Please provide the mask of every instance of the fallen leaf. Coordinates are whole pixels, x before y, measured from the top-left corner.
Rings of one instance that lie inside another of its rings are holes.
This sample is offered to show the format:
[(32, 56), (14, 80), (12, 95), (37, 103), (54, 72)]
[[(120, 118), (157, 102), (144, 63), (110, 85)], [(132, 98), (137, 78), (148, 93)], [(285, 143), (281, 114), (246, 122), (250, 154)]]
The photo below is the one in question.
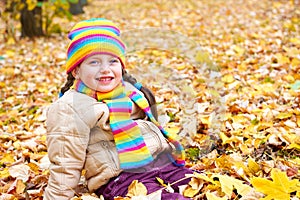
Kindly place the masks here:
[(214, 194), (210, 192), (207, 192), (206, 194), (207, 200), (228, 200), (228, 198), (226, 197), (219, 197)]
[(286, 200), (291, 198), (290, 193), (296, 191), (300, 191), (299, 180), (295, 179), (291, 180), (290, 181), (285, 172), (281, 172), (279, 169), (276, 168), (272, 169), (271, 174), (272, 181), (264, 178), (255, 177), (251, 179), (251, 183), (257, 191), (264, 193), (267, 196), (263, 199), (269, 199)]
[(223, 175), (214, 175), (215, 178), (216, 176), (219, 180), (221, 184), (222, 191), (229, 197), (231, 197), (234, 188), (235, 189), (236, 189), (238, 194), (242, 195), (243, 196), (247, 194), (251, 191), (251, 187), (248, 185), (244, 184), (244, 182), (240, 180), (236, 179), (233, 177), (231, 177)]
[(199, 178), (192, 177), (190, 182), (188, 184), (189, 188), (188, 186), (183, 192), (183, 194), (185, 197), (189, 197), (191, 198), (195, 196), (197, 194), (198, 194), (201, 189), (202, 189), (204, 182), (202, 179), (197, 179)]
[(130, 197), (139, 196), (146, 196), (147, 194), (147, 189), (144, 185), (143, 183), (139, 182), (137, 181), (139, 180), (135, 180), (129, 185), (128, 190), (128, 192), (126, 196)]
[(9, 194), (4, 193), (0, 195), (0, 199), (3, 200), (17, 200), (17, 197), (13, 196), (15, 195)]
[(15, 161), (14, 156), (13, 154), (9, 153), (5, 153), (2, 158), (1, 157), (0, 163), (6, 164), (10, 164), (14, 162)]
[(0, 171), (0, 178), (2, 179), (6, 178), (10, 176), (9, 169), (8, 168), (4, 168), (4, 169)]
[(251, 157), (249, 158), (248, 159), (248, 167), (250, 171), (254, 174), (255, 174), (260, 170), (260, 166), (255, 162), (256, 161), (251, 158)]
[(276, 116), (277, 119), (286, 119), (291, 117), (292, 115), (293, 117), (293, 113), (289, 113), (283, 112), (284, 113), (280, 113), (277, 115)]
[(20, 179), (15, 180), (17, 181), (16, 184), (16, 193), (18, 194), (22, 194), (24, 191), (26, 187), (26, 186), (22, 180)]

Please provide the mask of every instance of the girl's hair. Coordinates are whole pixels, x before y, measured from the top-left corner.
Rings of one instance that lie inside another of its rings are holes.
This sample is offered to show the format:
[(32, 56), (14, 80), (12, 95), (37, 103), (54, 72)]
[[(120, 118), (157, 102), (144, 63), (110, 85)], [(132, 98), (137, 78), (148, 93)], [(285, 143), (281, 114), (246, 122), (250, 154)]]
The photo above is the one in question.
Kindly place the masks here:
[[(149, 89), (143, 86), (142, 86), (140, 90), (144, 95), (146, 99), (147, 99), (151, 109), (151, 111), (156, 120), (158, 119), (157, 107), (155, 97), (152, 91)], [(123, 70), (123, 80), (128, 82), (134, 85), (137, 83), (137, 80), (130, 74), (125, 71), (127, 70)]]
[(68, 73), (67, 80), (67, 81), (63, 87), (62, 87), (60, 92), (61, 94), (61, 96), (70, 89), (73, 84), (75, 80), (75, 77), (71, 74), (73, 73)]
[[(142, 86), (140, 90), (144, 95), (147, 100), (148, 100), (152, 113), (156, 120), (158, 119), (157, 107), (155, 97), (151, 90), (143, 86)], [(69, 90), (73, 84), (75, 79), (72, 73), (68, 73), (67, 80), (67, 81), (63, 87), (62, 87), (60, 92), (62, 97), (65, 92)], [(133, 85), (137, 83), (137, 80), (130, 74), (126, 72), (127, 71), (123, 69), (122, 73), (123, 77), (123, 80), (132, 84)]]

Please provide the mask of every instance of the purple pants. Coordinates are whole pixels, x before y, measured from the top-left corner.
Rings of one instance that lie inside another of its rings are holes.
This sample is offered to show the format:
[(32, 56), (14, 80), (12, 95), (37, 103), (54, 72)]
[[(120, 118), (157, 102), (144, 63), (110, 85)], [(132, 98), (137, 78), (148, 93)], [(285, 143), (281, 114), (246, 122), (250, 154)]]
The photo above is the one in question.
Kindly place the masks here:
[[(123, 172), (117, 177), (112, 178), (106, 185), (100, 187), (96, 192), (97, 195), (102, 195), (107, 200), (113, 200), (115, 196), (120, 196), (125, 197), (128, 192), (128, 187), (132, 182), (133, 180), (137, 180), (145, 185), (147, 189), (149, 194), (158, 190), (164, 187), (155, 179), (158, 177), (165, 181), (163, 183), (172, 183), (180, 179), (185, 177), (185, 174), (192, 174), (193, 172), (192, 170), (184, 167), (179, 167), (169, 162), (166, 155), (160, 155), (156, 160), (146, 166), (130, 172), (127, 171)], [(190, 199), (183, 196), (179, 193), (178, 186), (187, 184), (191, 179), (186, 179), (171, 186), (175, 191), (174, 193), (170, 193), (164, 190), (162, 191), (161, 200), (186, 200)]]

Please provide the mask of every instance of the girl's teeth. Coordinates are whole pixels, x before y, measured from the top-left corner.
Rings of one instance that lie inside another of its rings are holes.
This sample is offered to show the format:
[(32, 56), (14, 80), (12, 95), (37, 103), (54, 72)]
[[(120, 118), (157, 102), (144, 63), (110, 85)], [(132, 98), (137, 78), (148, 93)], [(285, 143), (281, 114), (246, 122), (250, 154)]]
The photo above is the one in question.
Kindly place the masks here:
[(104, 81), (108, 81), (112, 79), (110, 78), (102, 78), (99, 80)]

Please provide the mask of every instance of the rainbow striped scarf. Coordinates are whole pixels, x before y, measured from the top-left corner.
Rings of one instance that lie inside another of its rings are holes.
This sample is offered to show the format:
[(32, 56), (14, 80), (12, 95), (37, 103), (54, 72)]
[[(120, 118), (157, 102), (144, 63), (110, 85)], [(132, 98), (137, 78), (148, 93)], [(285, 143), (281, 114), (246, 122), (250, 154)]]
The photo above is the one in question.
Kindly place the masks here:
[(119, 158), (121, 169), (131, 169), (140, 167), (148, 164), (154, 160), (149, 150), (146, 145), (138, 125), (134, 120), (130, 119), (132, 108), (132, 101), (142, 109), (148, 117), (161, 131), (166, 138), (174, 145), (176, 149), (173, 155), (169, 155), (170, 160), (177, 166), (184, 166), (185, 162), (185, 153), (183, 147), (177, 140), (177, 135), (173, 135), (164, 130), (154, 117), (149, 106), (148, 102), (145, 97), (134, 91), (127, 92), (126, 94), (124, 84), (121, 83), (117, 88), (112, 91), (107, 93), (103, 93), (91, 90), (81, 80), (75, 80), (74, 86), (75, 90), (93, 97), (99, 101), (107, 103), (110, 113), (110, 125), (114, 138)]

